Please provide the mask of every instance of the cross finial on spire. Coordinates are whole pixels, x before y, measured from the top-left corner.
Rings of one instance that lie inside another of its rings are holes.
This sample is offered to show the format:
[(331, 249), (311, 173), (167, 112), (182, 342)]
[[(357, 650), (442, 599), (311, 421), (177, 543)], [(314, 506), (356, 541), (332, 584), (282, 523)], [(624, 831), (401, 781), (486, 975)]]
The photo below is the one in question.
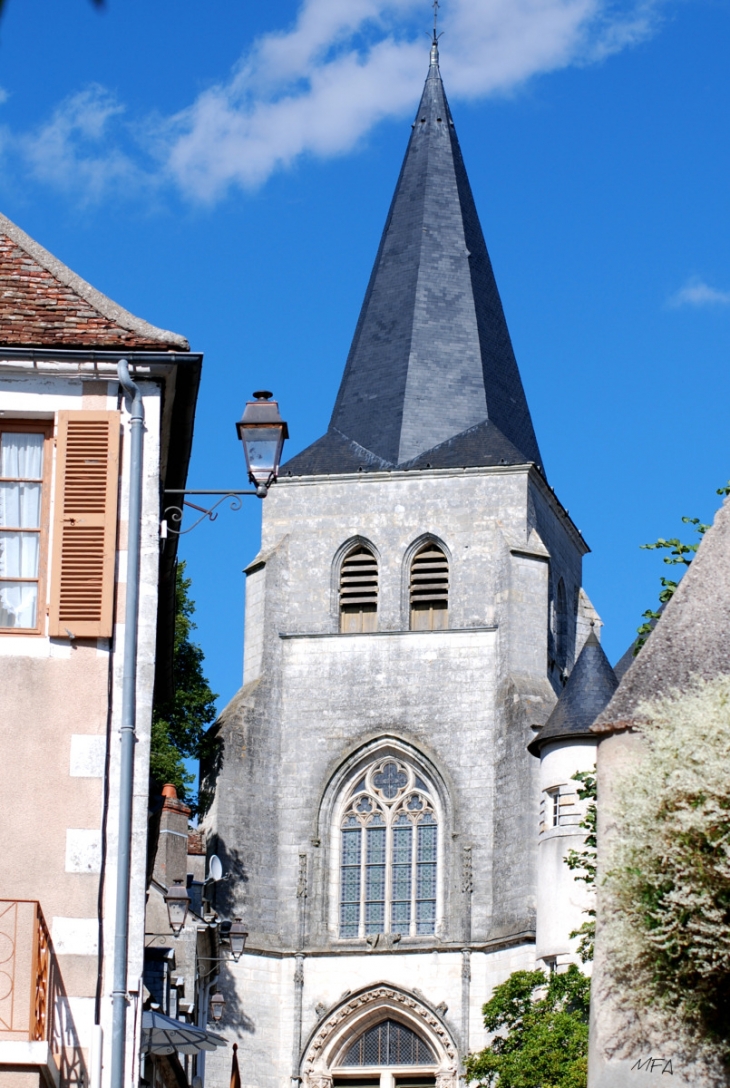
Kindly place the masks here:
[(440, 7), (439, 0), (433, 0), (434, 19), (431, 51), (430, 60), (431, 66), (438, 67), (439, 60), (438, 51), (438, 39), (439, 37), (437, 29), (438, 12)]

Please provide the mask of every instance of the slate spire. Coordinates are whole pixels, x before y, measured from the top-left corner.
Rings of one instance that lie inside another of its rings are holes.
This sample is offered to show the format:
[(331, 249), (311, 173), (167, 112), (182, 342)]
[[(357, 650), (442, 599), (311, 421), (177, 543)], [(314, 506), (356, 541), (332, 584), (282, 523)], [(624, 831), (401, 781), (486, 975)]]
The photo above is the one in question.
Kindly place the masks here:
[(359, 318), (327, 435), (285, 465), (292, 474), (339, 473), (361, 469), (481, 466), (499, 464), (542, 463), (506, 322), (439, 70), (438, 45), (434, 39), (427, 79)]

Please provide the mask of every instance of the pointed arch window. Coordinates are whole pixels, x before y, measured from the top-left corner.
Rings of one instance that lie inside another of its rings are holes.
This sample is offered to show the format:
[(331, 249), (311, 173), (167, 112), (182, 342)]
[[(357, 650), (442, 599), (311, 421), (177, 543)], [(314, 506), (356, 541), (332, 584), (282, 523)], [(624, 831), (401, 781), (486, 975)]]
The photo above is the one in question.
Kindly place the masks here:
[(369, 767), (353, 786), (347, 799), (340, 827), (341, 844), (340, 903), (340, 937), (355, 938), (384, 933), (396, 933), (407, 936), (430, 935), (435, 932), (436, 910), (438, 826), (437, 815), (429, 785), (408, 765), (391, 757)]
[(434, 543), (429, 542), (419, 549), (414, 556), (411, 564), (409, 589), (410, 603), (410, 626), (412, 630), (442, 630), (448, 628), (449, 567), (448, 560), (443, 550)]
[(364, 1031), (347, 1050), (341, 1063), (345, 1067), (359, 1066), (436, 1065), (436, 1060), (428, 1044), (410, 1028), (391, 1019), (386, 1019)]
[(345, 633), (359, 633), (375, 631), (377, 626), (378, 580), (378, 566), (376, 557), (370, 549), (363, 545), (358, 545), (348, 552), (343, 561), (340, 572), (339, 600), (340, 608), (340, 632)]

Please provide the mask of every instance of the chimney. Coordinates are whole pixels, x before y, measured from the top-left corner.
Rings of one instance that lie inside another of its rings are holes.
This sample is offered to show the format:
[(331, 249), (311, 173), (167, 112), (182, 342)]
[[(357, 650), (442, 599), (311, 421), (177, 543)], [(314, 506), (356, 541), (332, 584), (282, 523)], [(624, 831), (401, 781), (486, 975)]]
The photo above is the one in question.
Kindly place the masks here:
[(154, 879), (166, 888), (171, 887), (175, 880), (187, 881), (188, 821), (191, 812), (190, 808), (177, 798), (177, 792), (174, 785), (166, 784), (161, 791), (164, 801), (160, 821), (159, 836), (154, 868)]

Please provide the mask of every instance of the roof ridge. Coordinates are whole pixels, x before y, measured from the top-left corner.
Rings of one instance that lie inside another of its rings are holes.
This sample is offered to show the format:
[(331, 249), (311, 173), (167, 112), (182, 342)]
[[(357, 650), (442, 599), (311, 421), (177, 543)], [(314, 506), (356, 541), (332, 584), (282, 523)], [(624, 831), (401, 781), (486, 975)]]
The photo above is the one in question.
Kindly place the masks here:
[(635, 726), (639, 709), (645, 702), (688, 691), (698, 682), (712, 680), (719, 675), (730, 674), (730, 653), (727, 642), (727, 632), (730, 626), (730, 498), (726, 498), (716, 512), (712, 525), (703, 536), (696, 554), (643, 648), (625, 673), (613, 698), (593, 724), (592, 732), (602, 734), (621, 731)]
[(133, 314), (109, 298), (65, 265), (0, 211), (0, 233), (5, 235), (55, 278), (79, 296), (103, 316), (114, 322), (122, 328), (148, 339), (154, 340), (173, 348), (189, 352), (189, 342), (184, 336), (155, 326)]

